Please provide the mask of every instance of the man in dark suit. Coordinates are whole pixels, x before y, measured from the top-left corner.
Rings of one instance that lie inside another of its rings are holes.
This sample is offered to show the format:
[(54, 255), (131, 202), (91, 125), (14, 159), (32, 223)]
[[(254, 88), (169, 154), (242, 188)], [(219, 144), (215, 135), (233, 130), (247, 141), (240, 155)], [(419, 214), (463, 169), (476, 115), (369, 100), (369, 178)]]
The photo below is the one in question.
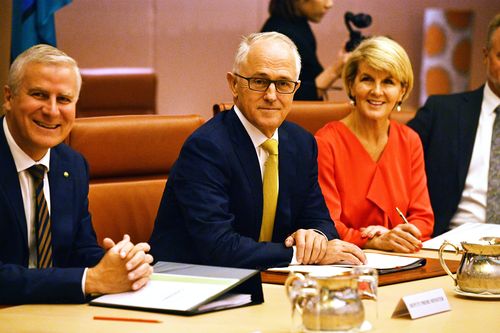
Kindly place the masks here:
[(500, 223), (499, 198), (490, 194), (493, 185), (489, 176), (493, 175), (491, 160), (495, 160), (492, 143), (499, 138), (495, 135), (494, 127), (495, 119), (499, 117), (494, 112), (500, 104), (500, 30), (500, 13), (489, 24), (487, 43), (483, 51), (487, 72), (487, 83), (477, 90), (450, 95), (431, 96), (413, 119), (407, 124), (419, 134), (423, 144), (430, 197), (435, 216), (434, 237), (465, 222)]
[[(233, 69), (227, 76), (235, 105), (232, 110), (220, 114), (201, 127), (188, 138), (169, 177), (159, 209), (150, 243), (153, 255), (159, 260), (249, 268), (264, 268), (292, 263), (331, 263), (342, 261), (359, 264), (365, 260), (363, 252), (354, 245), (338, 240), (338, 235), (330, 217), (317, 181), (317, 148), (314, 138), (302, 128), (284, 120), (290, 109), (294, 93), (300, 84), (297, 80), (300, 69), (300, 57), (294, 44), (287, 36), (274, 32), (251, 35), (243, 39), (237, 52)], [(267, 141), (277, 144), (277, 152), (266, 152)], [(278, 162), (276, 174), (273, 159), (276, 153)]]
[(47, 45), (38, 45), (27, 50), (17, 57), (11, 67), (7, 84), (4, 89), (5, 97), (3, 108), (6, 114), (0, 121), (0, 304), (45, 303), (64, 303), (83, 302), (91, 293), (110, 293), (139, 289), (146, 283), (152, 271), (148, 243), (133, 245), (127, 235), (117, 245), (110, 239), (103, 240), (106, 252), (98, 246), (88, 210), (88, 166), (81, 155), (61, 143), (71, 130), (75, 117), (75, 108), (81, 85), (81, 78), (75, 61), (60, 50)]

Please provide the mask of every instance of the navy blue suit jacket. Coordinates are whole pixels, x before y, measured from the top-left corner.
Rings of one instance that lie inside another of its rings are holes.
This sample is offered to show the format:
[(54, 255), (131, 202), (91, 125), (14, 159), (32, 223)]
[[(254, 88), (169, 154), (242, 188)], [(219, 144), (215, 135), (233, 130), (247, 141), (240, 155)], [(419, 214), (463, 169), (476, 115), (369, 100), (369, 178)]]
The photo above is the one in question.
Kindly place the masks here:
[[(13, 158), (6, 140), (2, 124), (4, 118), (0, 118), (0, 304), (45, 303), (69, 303), (86, 301), (81, 286), (84, 267), (95, 266), (103, 256), (103, 250), (98, 246), (88, 210), (88, 174), (86, 162), (82, 156), (63, 144), (57, 146), (51, 149), (49, 178), (51, 202), (51, 222), (54, 268), (46, 269), (28, 269), (29, 249), (28, 249), (26, 221), (19, 181)], [(64, 177), (64, 172), (69, 173), (68, 177)]]
[(430, 96), (423, 107), (419, 110), (415, 118), (407, 124), (417, 132), (422, 140), (430, 198), (435, 217), (434, 231), (433, 236), (441, 234), (449, 229), (450, 221), (457, 209), (461, 198), (472, 155), (482, 102), (484, 86), (477, 90), (449, 95), (440, 95)]
[(279, 129), (279, 195), (272, 242), (258, 242), (261, 225), (263, 203), (261, 171), (255, 149), (250, 138), (233, 109), (219, 114), (201, 127), (188, 138), (170, 175), (163, 195), (150, 242), (154, 259), (201, 264), (250, 268), (264, 268), (289, 264), (293, 254), (292, 248), (286, 248), (283, 243), (287, 236), (300, 228), (309, 229), (314, 228), (323, 231), (329, 239), (338, 237), (317, 181), (317, 148), (314, 137), (295, 124), (284, 122)]

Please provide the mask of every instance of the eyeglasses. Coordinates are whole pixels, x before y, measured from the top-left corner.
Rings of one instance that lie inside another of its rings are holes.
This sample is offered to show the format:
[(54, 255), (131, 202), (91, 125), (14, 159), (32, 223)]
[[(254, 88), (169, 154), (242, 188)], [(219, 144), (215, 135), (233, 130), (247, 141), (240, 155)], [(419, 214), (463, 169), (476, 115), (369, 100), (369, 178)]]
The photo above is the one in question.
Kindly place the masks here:
[(277, 92), (283, 94), (292, 94), (295, 90), (297, 86), (298, 82), (287, 80), (270, 80), (265, 78), (245, 77), (236, 73), (233, 73), (234, 75), (243, 79), (247, 80), (249, 89), (254, 91), (265, 92), (273, 82)]

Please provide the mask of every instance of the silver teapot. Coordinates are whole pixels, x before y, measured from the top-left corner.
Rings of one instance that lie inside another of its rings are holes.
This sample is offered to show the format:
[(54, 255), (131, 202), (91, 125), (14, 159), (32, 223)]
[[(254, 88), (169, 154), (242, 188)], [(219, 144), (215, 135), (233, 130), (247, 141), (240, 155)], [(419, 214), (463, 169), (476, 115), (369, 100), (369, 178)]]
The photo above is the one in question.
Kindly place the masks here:
[(292, 305), (292, 322), (297, 311), (299, 318), (299, 324), (295, 327), (295, 331), (318, 332), (354, 332), (360, 328), (365, 320), (365, 312), (361, 298), (376, 300), (377, 296), (378, 276), (375, 269), (360, 266), (336, 275), (329, 275), (325, 276), (314, 274), (291, 273), (285, 283), (286, 291)]
[[(456, 286), (462, 291), (479, 294), (483, 293), (494, 294), (500, 294), (500, 238), (496, 237), (484, 237), (476, 242), (460, 242), (463, 250), (448, 241), (444, 241), (439, 250), (439, 258), (441, 265), (448, 275), (450, 275), (454, 281)], [(448, 246), (454, 247), (456, 254), (462, 254), (461, 261), (455, 278), (445, 263), (443, 256), (443, 251)]]

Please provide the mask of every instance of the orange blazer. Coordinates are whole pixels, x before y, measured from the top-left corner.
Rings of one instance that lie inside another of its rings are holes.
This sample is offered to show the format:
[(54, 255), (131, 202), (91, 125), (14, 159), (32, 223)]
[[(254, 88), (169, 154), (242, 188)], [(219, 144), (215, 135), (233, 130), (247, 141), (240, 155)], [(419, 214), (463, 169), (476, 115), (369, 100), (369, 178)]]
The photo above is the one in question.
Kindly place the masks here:
[(417, 134), (407, 126), (391, 121), (388, 142), (378, 161), (373, 161), (356, 136), (341, 121), (335, 121), (326, 125), (316, 133), (318, 148), (319, 182), (332, 218), (342, 239), (363, 247), (368, 240), (362, 237), (359, 229), (371, 225), (381, 225), (390, 229), (403, 222), (395, 208), (398, 207), (411, 223), (421, 231), (423, 240), (429, 239), (433, 230), (434, 218), (427, 187), (422, 144)]

